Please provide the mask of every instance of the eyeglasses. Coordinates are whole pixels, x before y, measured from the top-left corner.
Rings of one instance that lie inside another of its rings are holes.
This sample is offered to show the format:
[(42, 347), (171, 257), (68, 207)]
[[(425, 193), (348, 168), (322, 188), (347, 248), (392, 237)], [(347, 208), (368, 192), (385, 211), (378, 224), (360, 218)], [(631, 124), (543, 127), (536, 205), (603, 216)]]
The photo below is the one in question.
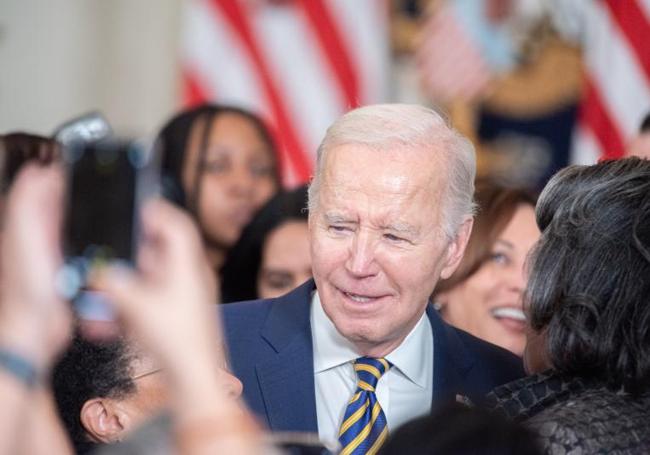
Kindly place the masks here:
[(161, 371), (162, 371), (162, 368), (158, 368), (147, 372), (141, 373), (137, 375), (131, 377), (132, 380), (136, 380), (147, 376), (152, 375)]

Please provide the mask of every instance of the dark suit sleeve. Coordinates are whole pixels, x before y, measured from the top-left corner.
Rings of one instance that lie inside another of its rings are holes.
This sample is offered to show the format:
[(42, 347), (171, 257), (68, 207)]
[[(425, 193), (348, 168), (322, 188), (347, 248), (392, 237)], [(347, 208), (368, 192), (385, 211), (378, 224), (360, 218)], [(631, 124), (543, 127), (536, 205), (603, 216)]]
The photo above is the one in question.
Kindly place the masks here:
[(224, 329), (225, 339), (229, 353), (229, 362), (233, 374), (239, 378), (243, 385), (245, 402), (254, 413), (260, 416), (265, 415), (264, 405), (256, 376), (255, 365), (262, 361), (274, 352), (270, 345), (261, 337), (261, 330), (269, 312), (270, 306), (267, 301), (253, 301), (229, 304), (221, 306)]
[(471, 390), (468, 391), (469, 395), (475, 403), (480, 404), (487, 393), (498, 386), (515, 380), (525, 376), (522, 359), (509, 351), (480, 339), (460, 330), (455, 329), (463, 343), (472, 354), (474, 361), (473, 365), (467, 373), (467, 384), (471, 384)]

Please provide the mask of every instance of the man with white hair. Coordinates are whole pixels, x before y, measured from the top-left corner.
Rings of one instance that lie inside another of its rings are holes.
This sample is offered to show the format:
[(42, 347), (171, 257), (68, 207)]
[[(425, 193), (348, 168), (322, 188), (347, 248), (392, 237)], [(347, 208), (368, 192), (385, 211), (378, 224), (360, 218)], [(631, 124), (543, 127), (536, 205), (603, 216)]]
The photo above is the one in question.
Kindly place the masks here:
[(433, 406), (448, 400), (477, 400), (495, 386), (524, 374), (519, 359), (444, 323), (428, 300), (438, 280), (450, 276), (461, 259), (472, 228), (475, 158), (472, 144), (453, 130), (438, 113), (422, 106), (390, 104), (363, 107), (347, 113), (330, 127), (318, 150), (316, 173), (309, 191), (309, 223), (313, 279), (281, 298), (224, 306), (224, 317), (234, 373), (243, 381), (246, 401), (273, 431), (316, 431), (323, 440), (339, 440), (344, 453), (376, 453), (390, 431), (412, 418), (428, 413)]

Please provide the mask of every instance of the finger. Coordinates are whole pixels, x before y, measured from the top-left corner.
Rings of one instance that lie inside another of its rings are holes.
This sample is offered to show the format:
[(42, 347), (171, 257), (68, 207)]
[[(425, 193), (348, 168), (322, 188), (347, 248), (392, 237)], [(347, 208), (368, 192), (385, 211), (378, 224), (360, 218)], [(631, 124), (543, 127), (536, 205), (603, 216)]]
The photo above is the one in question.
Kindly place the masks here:
[(48, 231), (49, 237), (49, 245), (55, 250), (52, 252), (62, 256), (61, 247), (61, 238), (64, 213), (63, 207), (64, 205), (65, 181), (64, 172), (62, 167), (55, 163), (44, 168), (46, 182), (43, 189), (44, 193), (41, 200), (45, 211), (44, 215), (46, 222), (50, 227)]
[(84, 338), (94, 341), (103, 341), (116, 339), (122, 335), (122, 333), (118, 324), (114, 322), (89, 320), (81, 319), (79, 322), (79, 331)]
[(160, 279), (162, 274), (166, 271), (162, 270), (161, 265), (165, 264), (165, 257), (164, 253), (160, 251), (161, 247), (160, 242), (148, 237), (143, 236), (138, 249), (137, 260), (137, 267), (140, 273), (152, 280)]
[(160, 242), (161, 251), (169, 255), (170, 260), (174, 261), (178, 259), (201, 254), (203, 250), (198, 230), (188, 215), (171, 204), (159, 199), (151, 201), (145, 205), (142, 216), (145, 235), (156, 242)]
[(44, 168), (33, 165), (28, 165), (20, 171), (8, 197), (6, 213), (6, 223), (3, 235), (7, 251), (3, 251), (3, 261), (8, 262), (4, 265), (12, 268), (12, 263), (17, 260), (25, 260), (30, 262), (34, 268), (33, 273), (43, 277), (54, 272), (60, 263), (62, 256), (60, 249), (60, 229), (62, 216), (63, 176), (59, 169), (52, 167)]
[(95, 289), (105, 294), (110, 301), (120, 317), (129, 321), (138, 316), (138, 311), (152, 311), (153, 309), (146, 309), (150, 304), (148, 287), (144, 280), (126, 266), (116, 265), (110, 265), (93, 270), (89, 276), (89, 283)]
[[(22, 167), (18, 173), (8, 197), (8, 210), (18, 213), (22, 213), (23, 211), (38, 212), (49, 203), (56, 205), (60, 205), (62, 200), (63, 190), (63, 178), (62, 169), (55, 165), (43, 167), (30, 163)], [(34, 208), (38, 205), (38, 209)]]

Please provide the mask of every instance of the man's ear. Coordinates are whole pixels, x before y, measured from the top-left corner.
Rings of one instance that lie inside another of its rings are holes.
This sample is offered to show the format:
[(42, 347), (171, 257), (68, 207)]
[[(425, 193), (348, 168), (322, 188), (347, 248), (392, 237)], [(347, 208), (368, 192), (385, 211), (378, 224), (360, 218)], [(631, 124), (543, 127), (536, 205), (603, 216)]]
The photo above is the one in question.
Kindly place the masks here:
[(474, 219), (470, 215), (464, 219), (458, 231), (456, 237), (451, 241), (447, 247), (445, 263), (444, 263), (440, 274), (440, 278), (445, 279), (449, 278), (457, 268), (461, 261), (463, 256), (471, 234)]
[(85, 402), (80, 412), (80, 420), (84, 428), (92, 441), (103, 443), (111, 443), (119, 441), (124, 430), (125, 426), (123, 421), (125, 417), (118, 407), (117, 408), (111, 399), (103, 398), (94, 398)]

